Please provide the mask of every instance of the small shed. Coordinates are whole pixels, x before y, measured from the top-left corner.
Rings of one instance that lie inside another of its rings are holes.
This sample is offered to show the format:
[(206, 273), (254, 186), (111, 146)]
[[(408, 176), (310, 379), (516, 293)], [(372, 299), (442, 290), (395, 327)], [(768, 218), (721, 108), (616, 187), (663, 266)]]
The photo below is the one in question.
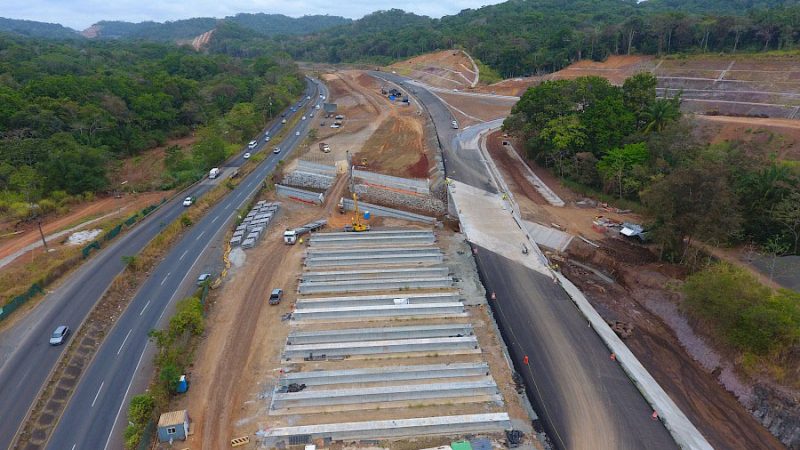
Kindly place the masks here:
[(338, 107), (336, 103), (323, 103), (323, 109), (326, 114), (326, 116), (334, 115), (337, 111)]
[(177, 440), (185, 440), (189, 432), (189, 418), (187, 410), (180, 410), (161, 414), (158, 424), (158, 437), (160, 442), (171, 442)]

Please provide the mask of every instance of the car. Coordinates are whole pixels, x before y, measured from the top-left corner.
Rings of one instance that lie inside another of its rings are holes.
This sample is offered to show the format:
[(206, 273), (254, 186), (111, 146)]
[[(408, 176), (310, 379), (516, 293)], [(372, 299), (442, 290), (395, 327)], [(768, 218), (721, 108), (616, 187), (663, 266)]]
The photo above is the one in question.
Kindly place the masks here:
[(257, 146), (258, 142), (254, 140), (248, 143), (248, 147), (249, 149), (253, 149)]
[(283, 124), (286, 124), (287, 123), (286, 119), (284, 119), (280, 122)]
[(243, 158), (245, 159), (249, 159), (251, 156), (252, 155), (248, 152), (246, 152), (245, 154), (244, 152)]
[(457, 129), (459, 128), (458, 125), (457, 121), (453, 120), (452, 122), (451, 120), (451, 125), (453, 129)]
[(319, 94), (320, 99), (321, 98), (324, 98), (323, 94)]
[(284, 112), (285, 113), (281, 113), (280, 117), (286, 117), (286, 113)]
[(300, 131), (296, 131), (295, 135), (298, 136), (300, 136)]
[(323, 121), (321, 122), (320, 123), (320, 127), (323, 127), (327, 124), (325, 123), (327, 122)]
[(301, 120), (306, 120), (306, 116), (305, 115), (301, 117)]
[(195, 201), (195, 197), (191, 196), (187, 196), (182, 203), (184, 207), (188, 207), (192, 205)]
[(265, 138), (265, 142), (269, 142), (270, 140), (270, 136), (266, 136)]
[(282, 150), (278, 147), (274, 147), (273, 152), (275, 154), (279, 154), (281, 151)]
[(309, 96), (307, 96), (306, 99), (309, 100), (312, 98)]
[(53, 332), (49, 340), (49, 344), (55, 346), (63, 344), (70, 332), (69, 326), (64, 325), (59, 325)]
[(212, 276), (212, 274), (208, 273), (203, 273), (197, 277), (197, 285), (199, 286), (203, 286), (206, 282), (210, 280)]
[(341, 127), (342, 126), (336, 123), (335, 123), (331, 125), (330, 128), (333, 128), (337, 129)]
[(281, 289), (273, 289), (271, 293), (268, 301), (270, 305), (278, 305), (281, 301), (283, 294), (283, 290)]
[(316, 106), (315, 104), (315, 109), (319, 110), (320, 109), (320, 105), (318, 103)]
[(292, 107), (290, 108), (292, 112), (295, 112), (296, 110), (296, 108), (294, 107)]

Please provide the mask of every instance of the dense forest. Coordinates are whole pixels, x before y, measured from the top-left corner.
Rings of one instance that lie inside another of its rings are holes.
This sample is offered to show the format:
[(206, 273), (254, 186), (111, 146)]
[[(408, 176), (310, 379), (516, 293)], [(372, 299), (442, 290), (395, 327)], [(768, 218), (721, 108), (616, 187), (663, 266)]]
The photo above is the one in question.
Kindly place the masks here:
[(772, 253), (799, 253), (800, 225), (800, 166), (764, 155), (763, 150), (739, 143), (701, 145), (692, 138), (691, 125), (680, 118), (679, 98), (656, 98), (656, 79), (652, 74), (642, 73), (629, 78), (620, 88), (599, 77), (584, 77), (573, 80), (547, 81), (526, 91), (504, 123), (504, 128), (523, 140), (529, 156), (580, 188), (604, 192), (612, 197), (641, 203), (652, 219), (649, 234), (662, 248), (665, 256), (678, 260), (686, 258), (688, 246), (694, 238), (717, 244), (752, 242)]
[(509, 77), (556, 71), (581, 58), (601, 60), (612, 54), (666, 54), (680, 52), (725, 52), (794, 49), (800, 38), (800, 4), (795, 0), (732, 1), (716, 0), (651, 0), (639, 3), (631, 0), (511, 0), (507, 2), (436, 19), (395, 10), (376, 12), (352, 23), (329, 29), (309, 37), (277, 42), (298, 60), (337, 62), (386, 62), (436, 50), (462, 47), (505, 77)]
[(107, 176), (108, 161), (134, 155), (144, 150), (163, 143), (169, 138), (195, 132), (199, 139), (190, 153), (170, 148), (166, 163), (170, 180), (164, 188), (191, 181), (226, 157), (231, 148), (251, 138), (268, 118), (295, 100), (304, 87), (302, 77), (287, 55), (263, 52), (255, 58), (243, 58), (214, 53), (204, 54), (167, 44), (78, 41), (47, 41), (0, 35), (0, 213), (26, 218), (35, 202), (45, 213), (84, 193), (93, 193), (113, 188)]

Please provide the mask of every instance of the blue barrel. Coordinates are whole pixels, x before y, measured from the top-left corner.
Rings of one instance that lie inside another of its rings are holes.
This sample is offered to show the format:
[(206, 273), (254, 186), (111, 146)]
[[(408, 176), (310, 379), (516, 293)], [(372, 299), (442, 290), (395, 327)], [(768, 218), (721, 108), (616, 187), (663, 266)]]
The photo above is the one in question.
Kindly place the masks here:
[(369, 211), (365, 211), (364, 214), (364, 218), (365, 220), (369, 220), (370, 218), (370, 213)]

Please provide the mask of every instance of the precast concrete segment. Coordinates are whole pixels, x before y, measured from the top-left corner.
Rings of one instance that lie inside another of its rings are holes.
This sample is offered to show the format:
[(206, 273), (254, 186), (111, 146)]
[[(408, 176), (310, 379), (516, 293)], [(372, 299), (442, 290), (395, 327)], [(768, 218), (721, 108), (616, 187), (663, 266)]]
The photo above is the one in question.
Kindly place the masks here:
[(308, 436), (312, 439), (318, 439), (329, 438), (333, 440), (386, 439), (393, 438), (414, 437), (426, 435), (457, 435), (463, 433), (502, 432), (511, 428), (510, 418), (507, 413), (482, 414), (428, 417), (408, 419), (354, 422), (275, 428), (269, 430), (260, 435), (268, 439), (267, 445), (271, 445), (281, 438), (287, 438), (293, 436)]
[(442, 324), (440, 325), (408, 326), (404, 327), (361, 328), (321, 331), (297, 331), (290, 333), (287, 339), (287, 345), (294, 345), (324, 343), (403, 339), (470, 336), (474, 334), (472, 324)]
[(368, 246), (396, 246), (400, 245), (409, 246), (432, 245), (436, 241), (433, 233), (426, 235), (392, 236), (371, 236), (368, 234), (356, 234), (357, 238), (344, 238), (346, 237), (328, 239), (319, 241), (312, 239), (309, 244), (312, 248), (334, 248), (345, 247), (354, 248)]
[(302, 281), (308, 282), (341, 281), (371, 279), (398, 278), (410, 279), (411, 278), (421, 278), (444, 277), (449, 274), (449, 267), (440, 267), (406, 268), (357, 270), (339, 271), (311, 272), (304, 272), (301, 277)]
[(443, 255), (439, 252), (432, 252), (428, 254), (420, 254), (410, 255), (396, 254), (391, 256), (381, 255), (355, 256), (346, 258), (340, 257), (321, 257), (307, 258), (304, 264), (308, 267), (335, 267), (368, 265), (372, 267), (379, 266), (397, 266), (420, 265), (430, 265), (441, 264), (443, 261)]
[(407, 300), (409, 304), (448, 303), (454, 303), (460, 301), (460, 294), (457, 292), (445, 292), (426, 294), (412, 294), (403, 292), (402, 295), (375, 295), (319, 298), (301, 298), (296, 301), (295, 306), (296, 309), (335, 307), (362, 306), (393, 305), (396, 303), (395, 299), (402, 298)]
[(309, 248), (306, 253), (306, 258), (319, 257), (339, 257), (346, 258), (352, 256), (359, 256), (372, 255), (374, 256), (404, 254), (408, 255), (433, 253), (440, 252), (437, 246), (421, 246), (419, 247), (396, 247), (374, 248), (346, 249), (331, 249)]
[(293, 320), (333, 320), (346, 319), (351, 320), (358, 319), (391, 318), (427, 316), (431, 317), (458, 317), (466, 315), (464, 304), (460, 303), (391, 305), (332, 308), (312, 308), (295, 310), (292, 314)]
[(300, 283), (298, 289), (299, 293), (304, 294), (333, 293), (340, 293), (370, 291), (400, 291), (410, 289), (436, 289), (452, 287), (454, 280), (450, 277), (438, 277), (434, 278), (387, 279), (370, 279), (335, 281), (305, 282)]
[(272, 399), (271, 410), (278, 410), (299, 407), (340, 405), (418, 400), (448, 399), (458, 397), (499, 396), (499, 392), (495, 383), (489, 376), (479, 381), (439, 383), (350, 388), (344, 389), (304, 390), (299, 392), (283, 393), (275, 392)]
[(336, 384), (353, 384), (373, 382), (403, 381), (416, 380), (472, 377), (489, 375), (489, 368), (487, 363), (483, 362), (463, 363), (407, 366), (394, 366), (375, 368), (326, 371), (315, 371), (291, 373), (285, 373), (279, 381), (279, 385), (284, 387), (293, 383), (304, 384), (309, 387)]
[(354, 239), (368, 238), (384, 236), (433, 236), (433, 231), (426, 229), (387, 229), (383, 230), (373, 230), (366, 233), (340, 232), (329, 232), (319, 233), (313, 236), (311, 240), (314, 241), (323, 241), (331, 239), (347, 238)]
[[(427, 216), (406, 211), (365, 202), (359, 202), (359, 206), (362, 211), (367, 211), (376, 216), (392, 217), (405, 220), (414, 221), (430, 224), (434, 224), (436, 221), (436, 217)], [(354, 201), (345, 198), (343, 204), (346, 210), (354, 210)], [(426, 198), (430, 202), (431, 197), (424, 197), (423, 202)]]
[(336, 357), (342, 357), (356, 355), (368, 355), (397, 353), (438, 352), (463, 353), (480, 353), (476, 337), (471, 335), (466, 337), (409, 339), (405, 340), (388, 340), (313, 344), (291, 345), (286, 346), (284, 350), (284, 358), (288, 360), (315, 356)]

